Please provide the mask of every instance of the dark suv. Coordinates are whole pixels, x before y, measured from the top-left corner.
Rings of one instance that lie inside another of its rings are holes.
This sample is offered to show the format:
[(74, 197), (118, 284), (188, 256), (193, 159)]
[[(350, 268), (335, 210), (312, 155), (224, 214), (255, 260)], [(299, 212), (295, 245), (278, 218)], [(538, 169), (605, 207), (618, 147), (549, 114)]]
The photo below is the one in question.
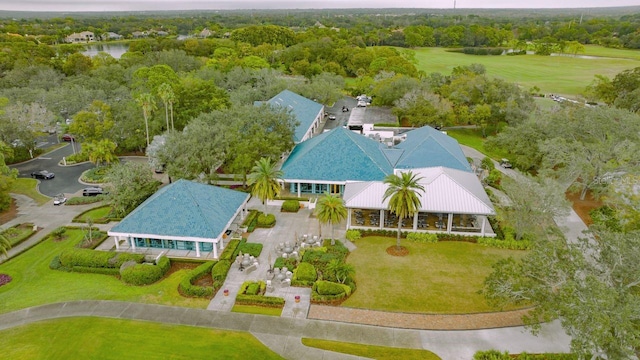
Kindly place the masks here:
[(83, 196), (93, 196), (102, 195), (104, 192), (102, 188), (98, 187), (90, 187), (83, 189), (83, 193), (82, 191)]

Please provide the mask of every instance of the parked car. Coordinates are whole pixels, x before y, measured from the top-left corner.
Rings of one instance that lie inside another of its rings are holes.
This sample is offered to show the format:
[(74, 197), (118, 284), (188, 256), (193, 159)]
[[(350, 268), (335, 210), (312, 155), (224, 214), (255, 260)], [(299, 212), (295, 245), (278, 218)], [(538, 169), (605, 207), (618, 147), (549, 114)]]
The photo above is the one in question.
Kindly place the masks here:
[(64, 134), (61, 139), (64, 141), (68, 142), (75, 141), (75, 137), (72, 135), (68, 134)]
[(47, 180), (52, 179), (55, 177), (55, 174), (46, 170), (40, 170), (31, 173), (31, 177), (37, 179), (43, 179)]
[(349, 108), (345, 106), (342, 107), (342, 112), (348, 112), (349, 110)]
[(512, 168), (512, 165), (508, 159), (504, 159), (503, 157), (500, 162), (500, 166), (504, 168)]
[(83, 189), (83, 193), (82, 191), (83, 196), (93, 196), (102, 195), (104, 192), (102, 188), (100, 187), (90, 187)]
[(336, 120), (336, 115), (330, 114), (328, 117), (329, 120)]
[(67, 199), (64, 194), (59, 194), (55, 196), (54, 195), (54, 200), (53, 204), (56, 205), (60, 205), (64, 204), (67, 200)]
[(367, 107), (368, 105), (368, 103), (364, 101), (358, 101), (357, 103), (357, 107)]

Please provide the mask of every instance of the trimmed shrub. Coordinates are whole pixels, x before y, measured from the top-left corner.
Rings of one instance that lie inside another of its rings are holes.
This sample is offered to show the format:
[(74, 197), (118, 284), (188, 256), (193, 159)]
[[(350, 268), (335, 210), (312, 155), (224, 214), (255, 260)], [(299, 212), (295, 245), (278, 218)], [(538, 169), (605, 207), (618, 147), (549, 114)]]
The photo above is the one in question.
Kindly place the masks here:
[(239, 290), (238, 294), (249, 294), (249, 292), (255, 292), (251, 295), (261, 294), (265, 294), (264, 293), (266, 290), (266, 283), (263, 281), (244, 281)]
[(270, 228), (274, 226), (276, 222), (276, 219), (274, 214), (268, 214), (260, 213), (260, 215), (258, 215), (257, 221), (257, 225), (255, 226), (262, 228)]
[(205, 287), (201, 286), (193, 285), (193, 283), (202, 278), (206, 276), (210, 276), (212, 269), (216, 262), (214, 261), (209, 261), (202, 264), (196, 268), (190, 271), (182, 280), (179, 285), (179, 289), (180, 293), (187, 296), (196, 297), (209, 297), (213, 295), (215, 289), (213, 286), (209, 287)]
[(489, 350), (487, 351), (479, 351), (475, 353), (473, 359), (476, 360), (511, 360), (511, 358), (508, 353), (509, 352), (501, 352), (497, 350)]
[(495, 165), (492, 160), (492, 159), (488, 157), (484, 157), (481, 162), (481, 168), (491, 171), (491, 170), (495, 169)]
[(256, 210), (250, 210), (242, 225), (243, 227), (247, 227), (247, 232), (253, 232), (257, 224), (257, 218), (260, 213)]
[(346, 231), (345, 238), (348, 240), (352, 242), (355, 242), (361, 238), (361, 232), (358, 230), (354, 229), (350, 229)]
[(478, 244), (485, 246), (503, 249), (518, 250), (531, 250), (531, 245), (530, 241), (526, 240), (516, 240), (514, 239), (502, 240), (494, 238), (484, 237), (480, 237), (478, 240)]
[(230, 240), (227, 245), (223, 251), (220, 255), (220, 260), (230, 260), (235, 257), (234, 256), (239, 245), (241, 241), (242, 240), (234, 239), (235, 240)]
[(50, 235), (55, 239), (62, 239), (64, 236), (67, 230), (67, 228), (63, 226), (61, 227), (59, 227), (53, 230)]
[(300, 208), (300, 202), (297, 200), (285, 200), (282, 205), (281, 210), (283, 212), (298, 212)]
[(317, 273), (315, 268), (311, 263), (302, 262), (294, 271), (293, 279), (303, 281), (308, 281), (312, 282), (316, 281), (317, 277)]
[[(373, 229), (362, 229), (360, 231), (362, 237), (373, 236), (395, 237), (397, 234), (397, 230), (393, 230)], [(401, 238), (406, 238), (408, 232), (404, 231), (401, 231)]]
[(489, 170), (489, 174), (485, 180), (486, 184), (490, 186), (495, 188), (500, 189), (501, 187), (500, 183), (502, 178), (502, 172), (496, 169)]
[(408, 233), (406, 239), (411, 241), (423, 243), (434, 243), (438, 242), (438, 237), (436, 234), (432, 233), (423, 233), (411, 232), (413, 233)]
[(80, 270), (75, 268), (83, 267), (86, 268), (104, 268), (119, 269), (122, 264), (127, 261), (133, 261), (137, 263), (142, 263), (144, 260), (144, 254), (120, 253), (99, 251), (88, 249), (76, 248), (64, 249), (59, 257), (61, 265), (73, 271)]
[(245, 294), (250, 295), (256, 295), (259, 293), (260, 287), (258, 283), (251, 283), (247, 288), (245, 292)]
[(346, 292), (345, 287), (341, 284), (322, 280), (318, 280), (314, 285), (313, 290), (317, 292), (318, 294), (323, 295), (338, 295)]
[(82, 196), (69, 198), (65, 204), (66, 205), (81, 205), (95, 203), (105, 200), (106, 196), (104, 195), (99, 195), (95, 196)]
[(274, 268), (278, 268), (283, 269), (281, 268), (286, 267), (289, 269), (294, 269), (296, 266), (296, 259), (294, 258), (286, 258), (278, 257), (275, 262), (274, 264)]
[(231, 266), (231, 262), (228, 260), (219, 260), (212, 268), (212, 272), (211, 270), (212, 277), (214, 281), (224, 281), (229, 270)]
[(236, 304), (247, 305), (256, 305), (268, 307), (281, 308), (284, 306), (285, 302), (284, 298), (268, 296), (257, 295), (237, 294), (235, 301)]
[(132, 266), (123, 266), (120, 272), (121, 280), (127, 284), (138, 285), (148, 285), (154, 283), (162, 278), (166, 273), (170, 267), (170, 260), (163, 256), (157, 261), (157, 265), (146, 263), (140, 264), (136, 264)]
[(261, 253), (263, 248), (263, 244), (259, 243), (252, 243), (246, 242), (246, 239), (242, 239), (245, 241), (240, 243), (238, 247), (238, 252), (242, 252), (244, 254), (249, 254), (255, 257), (258, 257)]

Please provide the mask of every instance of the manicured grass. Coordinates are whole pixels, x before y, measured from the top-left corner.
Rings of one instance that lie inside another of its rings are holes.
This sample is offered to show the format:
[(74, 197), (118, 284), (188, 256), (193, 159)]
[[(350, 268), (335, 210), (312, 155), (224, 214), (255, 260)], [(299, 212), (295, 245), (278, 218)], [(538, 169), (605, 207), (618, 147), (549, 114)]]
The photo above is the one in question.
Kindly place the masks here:
[(105, 206), (101, 206), (90, 210), (76, 217), (74, 221), (80, 220), (86, 222), (88, 218), (92, 219), (95, 223), (96, 221), (101, 222), (105, 222), (108, 216), (111, 212), (112, 208), (109, 204)]
[(183, 269), (172, 273), (169, 277), (149, 286), (128, 286), (115, 277), (106, 275), (63, 272), (49, 269), (49, 263), (53, 257), (59, 255), (63, 249), (72, 247), (84, 239), (84, 231), (77, 229), (70, 229), (66, 231), (67, 239), (57, 242), (49, 238), (24, 253), (0, 265), (0, 273), (7, 273), (14, 279), (8, 284), (0, 287), (0, 312), (6, 312), (32, 306), (64, 301), (83, 300), (116, 300), (173, 305), (198, 308), (205, 308), (209, 304), (209, 299), (185, 298), (178, 294), (178, 284), (189, 270)]
[(271, 316), (275, 316), (279, 317), (282, 313), (282, 308), (278, 308), (259, 306), (245, 305), (241, 305), (235, 304), (231, 311), (233, 312), (253, 314), (266, 315)]
[(461, 53), (449, 52), (442, 48), (422, 48), (416, 50), (417, 69), (428, 73), (438, 72), (444, 75), (449, 75), (454, 67), (468, 65), (476, 63), (486, 66), (488, 76), (495, 77), (519, 84), (525, 91), (536, 85), (542, 93), (554, 93), (573, 97), (581, 94), (592, 81), (597, 74), (612, 78), (623, 70), (630, 69), (640, 66), (640, 52), (626, 51), (593, 47), (587, 47), (586, 55), (598, 55), (602, 58), (586, 58), (563, 56), (542, 56), (532, 55), (510, 56), (484, 56), (466, 55)]
[(492, 158), (496, 160), (507, 157), (507, 153), (499, 150), (500, 149), (494, 149), (488, 150), (484, 145), (486, 138), (483, 138), (481, 130), (477, 129), (468, 129), (451, 129), (446, 131), (448, 135), (455, 139), (462, 145), (468, 146), (475, 149)]
[(17, 226), (12, 227), (2, 232), (7, 238), (12, 246), (20, 243), (34, 233), (33, 228), (33, 224), (28, 223), (26, 224), (21, 224)]
[(171, 325), (129, 320), (80, 317), (43, 321), (5, 330), (0, 332), (0, 345), (4, 359), (62, 359), (204, 359), (282, 359), (279, 355), (270, 350), (249, 333), (230, 331), (224, 331), (177, 325)]
[(393, 360), (397, 359), (410, 360), (437, 360), (441, 358), (429, 350), (413, 349), (409, 349), (369, 345), (360, 344), (318, 339), (302, 338), (302, 344), (306, 346), (353, 355), (380, 360)]
[(13, 183), (11, 188), (9, 192), (19, 194), (25, 195), (29, 197), (35, 201), (40, 205), (47, 203), (51, 199), (48, 197), (43, 195), (36, 190), (37, 180), (33, 179), (21, 178), (17, 178)]
[(357, 290), (341, 306), (391, 311), (425, 313), (470, 313), (496, 311), (487, 304), (482, 295), (478, 293), (486, 276), (492, 272), (491, 265), (500, 259), (512, 256), (517, 258), (523, 256), (525, 252), (491, 248), (471, 243), (461, 242), (442, 242), (433, 244), (417, 243), (404, 240), (401, 244), (408, 248), (410, 255), (403, 257), (395, 257), (386, 253), (386, 249), (395, 244), (395, 238), (379, 237), (365, 237), (357, 242), (357, 249), (348, 256), (347, 262), (355, 267)]

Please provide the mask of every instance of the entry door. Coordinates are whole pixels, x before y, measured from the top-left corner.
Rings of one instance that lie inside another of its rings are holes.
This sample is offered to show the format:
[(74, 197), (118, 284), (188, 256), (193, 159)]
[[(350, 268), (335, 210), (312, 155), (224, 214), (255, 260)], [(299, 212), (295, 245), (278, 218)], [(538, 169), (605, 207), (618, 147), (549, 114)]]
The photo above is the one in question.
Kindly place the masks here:
[(330, 186), (330, 190), (331, 194), (340, 194), (340, 186), (342, 185), (336, 184), (331, 184)]

